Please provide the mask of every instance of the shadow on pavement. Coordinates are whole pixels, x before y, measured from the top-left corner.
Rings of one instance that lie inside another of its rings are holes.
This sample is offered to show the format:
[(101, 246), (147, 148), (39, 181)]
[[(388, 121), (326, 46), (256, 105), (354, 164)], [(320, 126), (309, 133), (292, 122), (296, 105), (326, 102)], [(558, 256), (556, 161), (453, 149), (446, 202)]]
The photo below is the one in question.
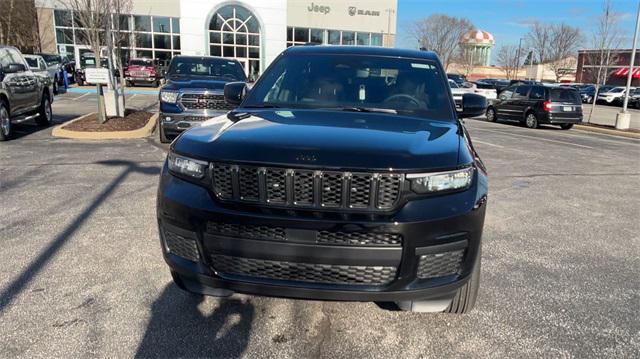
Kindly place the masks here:
[(123, 167), (122, 172), (108, 184), (104, 188), (82, 211), (72, 222), (68, 224), (64, 230), (55, 236), (53, 240), (32, 260), (27, 267), (0, 292), (0, 317), (6, 309), (14, 300), (58, 253), (63, 248), (66, 243), (93, 213), (131, 173), (138, 173), (153, 176), (159, 175), (160, 168), (156, 166), (142, 167), (134, 162), (117, 160), (119, 161), (102, 161), (97, 163), (102, 165)]
[(50, 131), (55, 126), (61, 124), (70, 120), (77, 116), (71, 115), (61, 115), (55, 114), (53, 124), (52, 126), (40, 126), (35, 123), (35, 120), (30, 121), (26, 121), (22, 123), (12, 124), (12, 132), (11, 139), (13, 140), (28, 136), (35, 133), (43, 131)]
[[(154, 301), (151, 308), (151, 317), (143, 338), (137, 350), (136, 357), (171, 358), (179, 357), (190, 358), (208, 357), (231, 358), (240, 357), (244, 352), (248, 344), (256, 309), (250, 301), (231, 298), (220, 299), (217, 307), (213, 308), (211, 314), (204, 314), (199, 307), (205, 300), (205, 296), (195, 295), (182, 291), (174, 284), (170, 282), (165, 288), (159, 298)], [(212, 298), (208, 300), (217, 300)]]

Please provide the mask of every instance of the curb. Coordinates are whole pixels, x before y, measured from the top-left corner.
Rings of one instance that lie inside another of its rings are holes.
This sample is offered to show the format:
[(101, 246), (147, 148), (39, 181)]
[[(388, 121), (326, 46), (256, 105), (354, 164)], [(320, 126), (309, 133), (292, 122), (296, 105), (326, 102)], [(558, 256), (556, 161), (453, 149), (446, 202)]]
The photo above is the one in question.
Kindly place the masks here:
[(576, 124), (573, 128), (585, 131), (594, 132), (623, 137), (638, 139), (640, 139), (640, 133), (624, 131), (622, 130), (611, 129), (592, 126), (586, 125), (578, 125)]
[(100, 140), (121, 139), (133, 139), (149, 137), (153, 132), (155, 128), (159, 115), (157, 112), (149, 120), (146, 125), (139, 129), (128, 131), (117, 131), (95, 132), (90, 132), (66, 130), (62, 128), (62, 127), (79, 120), (92, 114), (83, 115), (65, 123), (54, 127), (52, 131), (52, 136), (57, 137), (75, 139)]

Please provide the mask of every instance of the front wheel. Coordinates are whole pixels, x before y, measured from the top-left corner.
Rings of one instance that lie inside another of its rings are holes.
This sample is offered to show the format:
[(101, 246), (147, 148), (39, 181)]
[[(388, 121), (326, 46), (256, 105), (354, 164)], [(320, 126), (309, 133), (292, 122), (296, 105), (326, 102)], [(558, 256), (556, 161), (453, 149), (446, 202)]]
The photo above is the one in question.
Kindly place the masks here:
[(53, 82), (52, 87), (53, 85), (53, 93), (57, 95), (59, 92), (58, 82), (58, 78), (56, 77)]
[(161, 122), (158, 127), (159, 129), (159, 139), (161, 143), (167, 143), (171, 142), (167, 137), (164, 131), (164, 128)]
[(52, 114), (51, 103), (48, 95), (44, 94), (42, 99), (39, 111), (39, 115), (36, 120), (36, 123), (41, 126), (48, 126), (53, 123)]
[(538, 126), (538, 121), (536, 116), (535, 113), (531, 112), (530, 112), (526, 115), (525, 122), (526, 127), (533, 129), (536, 129)]
[(562, 130), (568, 130), (572, 128), (573, 126), (573, 124), (561, 124), (560, 126)]
[(0, 141), (5, 141), (9, 139), (11, 135), (11, 120), (6, 106), (4, 102), (0, 101)]
[(497, 120), (497, 116), (495, 110), (493, 109), (495, 108), (489, 107), (486, 112), (486, 117), (489, 122), (494, 122)]

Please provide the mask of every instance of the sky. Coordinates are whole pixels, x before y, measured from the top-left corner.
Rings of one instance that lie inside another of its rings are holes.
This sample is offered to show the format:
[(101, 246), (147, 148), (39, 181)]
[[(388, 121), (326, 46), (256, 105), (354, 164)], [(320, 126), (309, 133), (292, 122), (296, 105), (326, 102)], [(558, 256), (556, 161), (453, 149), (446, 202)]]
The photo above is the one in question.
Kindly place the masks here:
[[(416, 48), (415, 40), (410, 39), (407, 33), (407, 26), (417, 20), (433, 14), (441, 13), (451, 16), (468, 18), (478, 29), (490, 32), (497, 42), (493, 52), (494, 57), (500, 45), (518, 45), (519, 39), (527, 33), (529, 25), (536, 20), (553, 23), (558, 22), (564, 22), (572, 26), (578, 27), (583, 31), (586, 41), (583, 47), (589, 47), (589, 42), (596, 19), (601, 12), (603, 0), (398, 0), (397, 27), (397, 35), (396, 46)], [(625, 35), (625, 47), (631, 48), (637, 10), (638, 0), (612, 0), (613, 6), (616, 12), (620, 13), (621, 19), (621, 26)]]

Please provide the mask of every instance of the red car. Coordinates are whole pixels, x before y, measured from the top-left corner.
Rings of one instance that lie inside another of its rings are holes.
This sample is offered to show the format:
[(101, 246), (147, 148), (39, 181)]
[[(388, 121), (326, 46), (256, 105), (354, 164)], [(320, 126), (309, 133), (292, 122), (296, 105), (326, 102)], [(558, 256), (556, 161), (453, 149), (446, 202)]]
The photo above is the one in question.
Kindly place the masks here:
[(158, 86), (163, 76), (160, 70), (157, 60), (145, 58), (135, 58), (129, 60), (128, 66), (125, 72), (125, 77), (127, 86), (130, 87), (140, 84), (147, 84), (156, 87)]

